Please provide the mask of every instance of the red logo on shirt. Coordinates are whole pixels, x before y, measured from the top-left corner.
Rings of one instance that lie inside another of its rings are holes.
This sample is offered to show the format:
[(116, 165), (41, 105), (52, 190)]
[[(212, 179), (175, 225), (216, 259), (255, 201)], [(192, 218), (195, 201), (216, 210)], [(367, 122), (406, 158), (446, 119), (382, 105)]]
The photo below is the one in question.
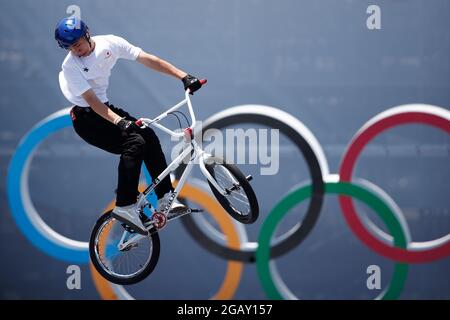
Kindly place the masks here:
[(76, 118), (75, 114), (73, 110), (72, 111), (71, 109), (70, 114), (72, 121), (75, 121), (76, 119)]

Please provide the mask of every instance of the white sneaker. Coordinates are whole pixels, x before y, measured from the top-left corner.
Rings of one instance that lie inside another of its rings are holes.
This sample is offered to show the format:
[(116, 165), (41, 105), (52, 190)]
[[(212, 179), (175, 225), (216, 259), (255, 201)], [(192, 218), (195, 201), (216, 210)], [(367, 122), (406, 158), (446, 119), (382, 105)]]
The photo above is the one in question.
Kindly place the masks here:
[(142, 222), (139, 216), (137, 209), (136, 204), (132, 204), (132, 205), (121, 207), (116, 206), (112, 212), (112, 216), (121, 222), (126, 224), (139, 234), (144, 235), (148, 235), (148, 232)]
[[(162, 198), (158, 200), (158, 207), (157, 211), (161, 213), (168, 204), (169, 204), (172, 193), (168, 191)], [(185, 211), (188, 209), (185, 205), (181, 203), (176, 199), (172, 202), (172, 205), (169, 211), (169, 213), (180, 213)]]

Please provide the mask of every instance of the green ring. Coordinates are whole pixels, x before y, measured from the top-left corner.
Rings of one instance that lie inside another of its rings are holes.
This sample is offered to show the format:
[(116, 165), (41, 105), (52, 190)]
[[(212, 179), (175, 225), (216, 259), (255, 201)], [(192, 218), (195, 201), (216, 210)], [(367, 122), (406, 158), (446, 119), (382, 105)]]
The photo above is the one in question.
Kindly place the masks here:
[[(256, 254), (256, 261), (258, 274), (263, 288), (269, 299), (284, 299), (273, 280), (270, 268), (270, 242), (277, 225), (286, 214), (295, 206), (311, 196), (311, 186), (309, 185), (295, 190), (282, 199), (272, 210), (264, 222), (259, 236), (258, 247)], [(406, 238), (400, 225), (391, 209), (378, 197), (373, 193), (360, 186), (345, 182), (330, 182), (325, 184), (325, 193), (347, 195), (355, 198), (363, 202), (376, 212), (386, 225), (390, 233), (393, 237), (395, 246), (401, 248), (407, 248), (407, 243)], [(408, 271), (408, 264), (400, 263), (396, 263), (392, 279), (388, 288), (380, 295), (380, 299), (389, 300), (397, 299), (400, 296), (406, 280)]]

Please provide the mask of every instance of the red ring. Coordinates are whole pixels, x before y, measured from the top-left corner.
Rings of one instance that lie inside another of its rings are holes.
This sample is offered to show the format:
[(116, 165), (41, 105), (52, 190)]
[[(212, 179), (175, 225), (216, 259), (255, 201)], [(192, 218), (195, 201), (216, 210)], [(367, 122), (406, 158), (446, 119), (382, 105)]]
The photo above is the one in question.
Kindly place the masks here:
[[(375, 136), (388, 129), (400, 125), (410, 123), (420, 123), (430, 125), (434, 127), (439, 128), (450, 134), (450, 116), (448, 117), (437, 115), (425, 106), (419, 111), (415, 108), (410, 108), (416, 111), (410, 111), (404, 106), (399, 108), (399, 113), (382, 117), (374, 122), (371, 120), (356, 133), (349, 145), (340, 167), (340, 181), (351, 182), (352, 174), (357, 158), (363, 149)], [(413, 263), (433, 261), (444, 257), (450, 255), (450, 241), (439, 246), (427, 250), (413, 251), (389, 246), (381, 241), (370, 233), (361, 222), (356, 212), (351, 198), (344, 196), (339, 196), (339, 201), (341, 209), (348, 224), (351, 229), (359, 239), (376, 252), (388, 258), (401, 262)], [(444, 112), (448, 112), (447, 110), (438, 108)], [(393, 109), (387, 112), (392, 113)]]

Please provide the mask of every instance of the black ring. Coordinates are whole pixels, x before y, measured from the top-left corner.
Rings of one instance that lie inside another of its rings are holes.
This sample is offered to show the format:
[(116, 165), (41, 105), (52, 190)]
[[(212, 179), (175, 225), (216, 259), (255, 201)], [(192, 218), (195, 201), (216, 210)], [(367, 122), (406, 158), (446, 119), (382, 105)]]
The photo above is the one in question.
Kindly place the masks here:
[[(202, 137), (204, 132), (211, 128), (220, 129), (233, 124), (242, 123), (254, 123), (264, 125), (278, 129), (288, 137), (298, 147), (307, 163), (311, 175), (312, 185), (312, 194), (306, 215), (298, 228), (289, 236), (281, 242), (271, 248), (271, 258), (276, 258), (288, 252), (302, 242), (308, 235), (313, 228), (319, 217), (323, 201), (325, 190), (325, 186), (319, 161), (307, 140), (291, 127), (279, 120), (266, 115), (250, 113), (242, 113), (223, 118), (215, 121), (209, 124), (203, 128)], [(186, 215), (182, 220), (183, 225), (187, 231), (202, 247), (215, 254), (225, 259), (249, 263), (255, 263), (255, 250), (244, 251), (228, 248), (204, 235), (203, 231), (199, 228), (194, 220), (190, 215)], [(181, 177), (182, 169), (176, 171), (177, 178)]]

